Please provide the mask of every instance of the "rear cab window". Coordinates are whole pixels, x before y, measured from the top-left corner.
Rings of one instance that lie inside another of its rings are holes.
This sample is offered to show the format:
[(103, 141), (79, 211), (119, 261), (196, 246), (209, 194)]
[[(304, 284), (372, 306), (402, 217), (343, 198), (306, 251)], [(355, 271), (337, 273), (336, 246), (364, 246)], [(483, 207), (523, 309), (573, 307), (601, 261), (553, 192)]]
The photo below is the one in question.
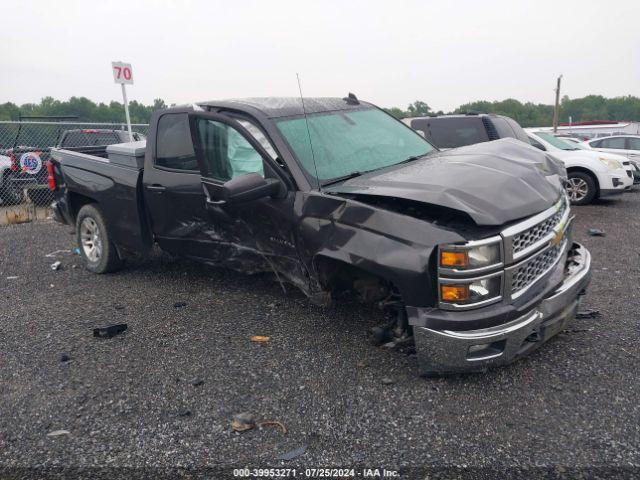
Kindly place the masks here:
[(154, 163), (156, 167), (176, 171), (182, 171), (186, 173), (199, 173), (199, 169), (195, 155), (190, 132), (188, 120), (188, 115), (185, 113), (168, 113), (162, 115), (158, 121), (156, 145), (156, 152)]
[(454, 148), (489, 141), (489, 138), (480, 117), (441, 117), (443, 118), (420, 119), (412, 120), (411, 123), (412, 128), (423, 133), (426, 139), (439, 148)]

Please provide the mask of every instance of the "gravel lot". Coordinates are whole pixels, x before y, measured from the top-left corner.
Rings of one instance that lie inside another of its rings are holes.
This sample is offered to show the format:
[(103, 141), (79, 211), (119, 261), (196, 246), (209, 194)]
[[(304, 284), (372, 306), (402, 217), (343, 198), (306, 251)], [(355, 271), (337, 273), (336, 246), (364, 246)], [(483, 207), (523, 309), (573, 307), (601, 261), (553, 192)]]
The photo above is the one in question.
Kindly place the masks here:
[[(117, 274), (95, 276), (81, 268), (77, 255), (60, 251), (54, 259), (44, 254), (75, 247), (70, 228), (47, 221), (0, 227), (0, 361), (0, 477), (35, 474), (19, 468), (71, 468), (97, 476), (127, 476), (209, 472), (209, 478), (231, 478), (233, 466), (340, 467), (400, 468), (404, 478), (424, 478), (422, 467), (466, 467), (458, 474), (477, 477), (512, 466), (535, 476), (546, 470), (551, 475), (578, 468), (586, 475), (606, 474), (608, 467), (618, 467), (619, 476), (631, 476), (640, 463), (640, 428), (639, 333), (640, 195), (637, 190), (618, 198), (575, 209), (574, 237), (589, 248), (593, 256), (593, 280), (582, 307), (600, 310), (600, 318), (576, 320), (567, 330), (527, 358), (511, 366), (483, 374), (436, 379), (418, 378), (415, 357), (370, 345), (365, 331), (379, 322), (380, 314), (356, 305), (342, 305), (330, 311), (313, 307), (292, 287), (285, 296), (277, 283), (265, 276), (249, 277), (162, 256), (133, 263)], [(286, 435), (272, 425), (239, 434), (229, 430), (233, 413), (251, 411), (259, 421), (277, 420), (287, 427)], [(111, 339), (93, 338), (93, 327), (128, 322), (129, 331)], [(279, 456), (304, 445), (307, 451), (291, 461), (278, 461)], [(268, 344), (252, 344), (249, 337), (258, 334), (272, 337)], [(587, 236), (589, 226), (604, 229), (606, 237)], [(53, 272), (49, 265), (58, 258), (63, 269)], [(67, 430), (69, 434), (47, 436), (55, 430)], [(175, 302), (186, 302), (185, 308), (174, 308)]]

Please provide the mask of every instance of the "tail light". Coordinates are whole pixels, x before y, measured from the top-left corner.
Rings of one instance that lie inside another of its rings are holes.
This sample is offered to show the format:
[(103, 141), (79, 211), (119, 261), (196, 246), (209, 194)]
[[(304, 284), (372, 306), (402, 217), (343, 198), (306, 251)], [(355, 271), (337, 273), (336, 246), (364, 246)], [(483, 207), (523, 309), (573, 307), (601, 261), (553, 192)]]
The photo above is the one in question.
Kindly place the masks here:
[(10, 170), (13, 171), (18, 171), (19, 169), (18, 161), (16, 157), (13, 153), (10, 153), (9, 155), (11, 162)]
[(48, 175), (47, 176), (48, 186), (51, 191), (54, 191), (56, 188), (56, 183), (54, 173), (54, 167), (52, 162), (51, 161), (47, 161), (46, 163), (46, 167)]

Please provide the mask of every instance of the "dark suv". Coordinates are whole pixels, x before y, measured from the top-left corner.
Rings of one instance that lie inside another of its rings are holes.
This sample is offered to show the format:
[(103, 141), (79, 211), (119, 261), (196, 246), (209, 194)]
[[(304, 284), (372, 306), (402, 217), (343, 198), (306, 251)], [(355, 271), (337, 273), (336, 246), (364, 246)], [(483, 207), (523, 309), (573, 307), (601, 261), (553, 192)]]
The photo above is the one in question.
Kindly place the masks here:
[(514, 138), (529, 144), (529, 139), (522, 127), (514, 120), (508, 117), (494, 114), (473, 114), (407, 118), (402, 121), (420, 133), (431, 143), (441, 149), (448, 149), (505, 138)]

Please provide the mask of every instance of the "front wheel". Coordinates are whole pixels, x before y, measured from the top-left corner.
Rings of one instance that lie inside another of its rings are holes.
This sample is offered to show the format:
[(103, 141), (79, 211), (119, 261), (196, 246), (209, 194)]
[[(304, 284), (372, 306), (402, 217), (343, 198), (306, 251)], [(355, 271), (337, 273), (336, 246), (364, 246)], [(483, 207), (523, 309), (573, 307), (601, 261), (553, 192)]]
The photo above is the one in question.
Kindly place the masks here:
[(571, 204), (576, 205), (585, 205), (591, 203), (596, 196), (597, 190), (595, 182), (592, 176), (583, 172), (569, 172), (568, 177), (567, 193), (569, 197)]
[(122, 263), (114, 244), (112, 242), (101, 211), (98, 207), (92, 204), (89, 204), (82, 207), (79, 212), (76, 221), (76, 229), (77, 241), (80, 253), (84, 260), (86, 268), (93, 273), (107, 273), (118, 269)]

